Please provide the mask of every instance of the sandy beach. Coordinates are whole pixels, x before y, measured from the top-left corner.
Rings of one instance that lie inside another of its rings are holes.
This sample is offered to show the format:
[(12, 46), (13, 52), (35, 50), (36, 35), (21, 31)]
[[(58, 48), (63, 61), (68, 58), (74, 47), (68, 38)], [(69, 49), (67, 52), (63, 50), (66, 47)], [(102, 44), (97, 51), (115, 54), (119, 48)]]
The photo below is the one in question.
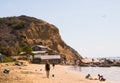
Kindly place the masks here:
[[(85, 79), (85, 77), (82, 73), (78, 73), (74, 71), (68, 70), (68, 68), (67, 70), (68, 66), (58, 65), (57, 64), (53, 70), (52, 65), (51, 66), (50, 77), (48, 78), (46, 78), (46, 72), (45, 74), (44, 63), (43, 65), (39, 64), (32, 64), (26, 63), (26, 65), (24, 66), (17, 66), (13, 64), (15, 63), (2, 63), (1, 65), (0, 63), (1, 68), (0, 66), (0, 83), (111, 83), (109, 82), (101, 82), (98, 80), (93, 80)], [(10, 70), (10, 73), (9, 74), (5, 74), (4, 75), (3, 70), (6, 68)], [(54, 77), (52, 77), (52, 74), (54, 74)]]

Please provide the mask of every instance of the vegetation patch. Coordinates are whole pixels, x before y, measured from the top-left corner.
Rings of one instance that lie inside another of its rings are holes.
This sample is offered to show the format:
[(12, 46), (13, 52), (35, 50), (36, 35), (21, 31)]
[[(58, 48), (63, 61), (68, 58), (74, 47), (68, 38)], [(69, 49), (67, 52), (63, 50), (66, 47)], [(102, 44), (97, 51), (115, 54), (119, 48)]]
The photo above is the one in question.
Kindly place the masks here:
[(13, 26), (14, 29), (17, 30), (21, 29), (25, 27), (25, 23), (23, 22), (24, 21), (20, 22)]
[(9, 57), (5, 57), (4, 60), (4, 62), (14, 62), (16, 60), (14, 60)]
[(0, 23), (3, 23), (4, 20), (2, 19), (4, 18), (0, 18)]

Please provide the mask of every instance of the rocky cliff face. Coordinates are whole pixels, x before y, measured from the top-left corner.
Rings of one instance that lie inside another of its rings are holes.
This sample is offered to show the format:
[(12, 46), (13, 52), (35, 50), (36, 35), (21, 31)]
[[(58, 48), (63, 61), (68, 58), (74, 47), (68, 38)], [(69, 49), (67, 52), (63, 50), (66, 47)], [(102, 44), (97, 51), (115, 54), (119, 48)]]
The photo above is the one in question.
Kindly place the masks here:
[(0, 18), (0, 50), (4, 53), (9, 52), (9, 55), (15, 55), (19, 53), (20, 52), (20, 48), (18, 47), (21, 47), (25, 45), (31, 45), (29, 46), (38, 45), (43, 45), (48, 46), (51, 50), (52, 48), (53, 53), (60, 54), (64, 57), (65, 56), (67, 60), (74, 60), (76, 58), (82, 58), (76, 51), (65, 43), (62, 39), (59, 33), (59, 32), (58, 28), (53, 25), (46, 22), (42, 20), (31, 17), (25, 16), (21, 16), (17, 17), (12, 17)]

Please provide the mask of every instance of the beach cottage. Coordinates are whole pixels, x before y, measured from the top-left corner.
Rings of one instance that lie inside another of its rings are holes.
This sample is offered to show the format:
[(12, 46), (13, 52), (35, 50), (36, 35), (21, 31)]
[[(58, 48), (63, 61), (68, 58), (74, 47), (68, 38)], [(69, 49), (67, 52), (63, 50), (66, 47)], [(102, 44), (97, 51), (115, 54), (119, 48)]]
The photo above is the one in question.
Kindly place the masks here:
[[(50, 48), (47, 47), (42, 45), (37, 45), (32, 47), (33, 50), (32, 52), (34, 54), (34, 60), (32, 59), (33, 60), (33, 63), (45, 63), (46, 62), (46, 60), (49, 60), (50, 63), (56, 63), (57, 64), (60, 63), (60, 59), (61, 59), (60, 55), (48, 55), (48, 51)], [(32, 57), (31, 58), (32, 58)]]

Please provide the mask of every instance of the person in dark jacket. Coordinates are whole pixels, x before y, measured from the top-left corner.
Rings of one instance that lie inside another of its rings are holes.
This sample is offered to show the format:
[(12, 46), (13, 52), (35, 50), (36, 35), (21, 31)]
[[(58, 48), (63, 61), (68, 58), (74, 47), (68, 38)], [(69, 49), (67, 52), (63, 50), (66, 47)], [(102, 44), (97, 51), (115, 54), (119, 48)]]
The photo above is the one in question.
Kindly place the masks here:
[(54, 70), (55, 65), (54, 61), (52, 64)]
[(49, 78), (50, 66), (49, 61), (46, 61), (45, 68), (47, 78)]

